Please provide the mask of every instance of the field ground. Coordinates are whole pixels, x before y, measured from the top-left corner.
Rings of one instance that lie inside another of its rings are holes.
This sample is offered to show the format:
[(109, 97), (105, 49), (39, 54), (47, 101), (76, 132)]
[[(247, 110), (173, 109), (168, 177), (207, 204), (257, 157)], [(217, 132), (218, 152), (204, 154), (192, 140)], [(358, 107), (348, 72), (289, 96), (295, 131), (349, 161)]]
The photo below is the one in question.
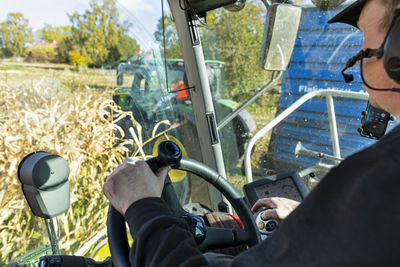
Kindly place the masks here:
[(115, 87), (115, 70), (85, 70), (78, 72), (73, 70), (73, 69), (70, 65), (41, 63), (27, 63), (3, 62), (0, 66), (0, 86), (5, 86), (12, 88), (28, 87), (34, 84), (37, 85), (53, 87), (62, 87), (69, 90), (76, 90), (81, 89), (85, 86), (94, 89), (109, 89)]

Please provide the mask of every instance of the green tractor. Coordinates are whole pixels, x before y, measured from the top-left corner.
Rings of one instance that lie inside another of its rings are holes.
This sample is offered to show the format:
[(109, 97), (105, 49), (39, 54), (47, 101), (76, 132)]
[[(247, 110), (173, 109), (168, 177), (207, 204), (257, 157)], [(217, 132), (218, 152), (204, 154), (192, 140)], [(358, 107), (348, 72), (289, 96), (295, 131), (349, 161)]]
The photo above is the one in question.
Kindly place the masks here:
[[(175, 141), (181, 148), (185, 156), (196, 159), (201, 160), (200, 148), (196, 147), (199, 141), (193, 142), (197, 135), (196, 131), (195, 118), (190, 94), (193, 88), (188, 85), (184, 63), (182, 59), (154, 59), (138, 58), (134, 60), (129, 60), (120, 64), (117, 68), (117, 84), (123, 87), (115, 91), (112, 99), (125, 111), (131, 111), (135, 120), (145, 129), (141, 135), (142, 140), (151, 140), (143, 145), (142, 150), (146, 155), (155, 155), (157, 146), (162, 141), (167, 139)], [(256, 127), (254, 120), (246, 110), (242, 110), (220, 133), (219, 137), (223, 146), (224, 162), (228, 173), (237, 175), (241, 170), (241, 161), (246, 144)], [(238, 107), (238, 103), (228, 99), (228, 92), (225, 84), (224, 73), (224, 62), (213, 60), (206, 60), (205, 62), (215, 110), (217, 123)], [(189, 200), (189, 189), (185, 173), (178, 171), (170, 174), (181, 201), (185, 203)], [(136, 138), (132, 132), (132, 121), (128, 118), (121, 121), (120, 125), (124, 130), (126, 138)], [(128, 77), (131, 83), (127, 84)], [(170, 127), (173, 125), (178, 127)]]

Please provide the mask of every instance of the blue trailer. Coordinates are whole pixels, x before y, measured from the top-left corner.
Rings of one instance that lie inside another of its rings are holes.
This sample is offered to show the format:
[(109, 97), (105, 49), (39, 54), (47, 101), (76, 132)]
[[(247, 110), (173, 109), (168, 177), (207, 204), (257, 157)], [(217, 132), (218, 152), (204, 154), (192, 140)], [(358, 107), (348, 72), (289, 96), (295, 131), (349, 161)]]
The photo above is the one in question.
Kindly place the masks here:
[[(315, 7), (307, 6), (303, 8), (302, 19), (290, 68), (283, 76), (281, 94), (277, 113), (281, 112), (307, 93), (319, 90), (341, 90), (359, 92), (363, 92), (362, 81), (359, 75), (359, 69), (357, 65), (348, 72), (354, 75), (354, 81), (350, 83), (345, 83), (341, 74), (347, 60), (356, 54), (360, 49), (362, 41), (362, 33), (345, 24), (337, 24), (329, 25), (327, 21), (339, 11), (335, 9), (323, 13)], [(305, 168), (316, 164), (319, 159), (306, 155), (294, 156), (295, 149), (299, 142), (307, 149), (333, 155), (333, 149), (326, 101), (322, 98), (314, 98), (301, 106), (277, 126), (273, 131), (268, 153), (263, 156), (264, 167), (269, 171), (278, 173)], [(372, 144), (374, 140), (359, 136), (358, 128), (361, 124), (362, 111), (366, 108), (367, 100), (340, 97), (334, 99), (334, 104), (340, 148), (341, 157), (344, 158), (363, 148)], [(388, 129), (392, 128), (398, 122), (390, 123)]]

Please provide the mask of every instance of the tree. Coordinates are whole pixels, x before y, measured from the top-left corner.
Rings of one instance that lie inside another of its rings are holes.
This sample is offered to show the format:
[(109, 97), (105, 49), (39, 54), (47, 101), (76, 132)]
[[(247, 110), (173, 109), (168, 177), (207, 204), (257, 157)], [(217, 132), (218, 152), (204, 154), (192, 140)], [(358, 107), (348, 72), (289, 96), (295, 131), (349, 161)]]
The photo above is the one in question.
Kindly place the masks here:
[[(167, 14), (164, 18), (165, 41), (165, 45), (166, 54), (167, 58), (182, 58), (182, 53), (180, 48), (179, 39), (177, 33), (176, 27), (174, 22), (172, 21), (171, 14)], [(158, 21), (154, 35), (155, 39), (160, 44), (162, 48), (164, 45), (162, 17)]]
[(84, 14), (81, 15), (76, 11), (69, 17), (72, 24), (72, 35), (74, 47), (73, 50), (78, 52), (82, 56), (89, 59), (88, 64), (96, 67), (114, 64), (122, 58), (126, 59), (129, 54), (133, 54), (140, 48), (136, 41), (126, 35), (128, 29), (120, 24), (118, 20), (119, 15), (116, 6), (116, 0), (93, 0), (90, 4), (90, 8), (86, 10)]
[(135, 55), (138, 50), (140, 50), (139, 46), (136, 43), (136, 41), (127, 35), (121, 35), (120, 38), (118, 48), (118, 52), (120, 55), (120, 60), (127, 60), (130, 56)]
[(57, 62), (62, 63), (68, 63), (70, 62), (70, 58), (69, 53), (74, 50), (75, 45), (74, 42), (72, 35), (70, 36), (67, 35), (57, 43), (55, 50), (57, 53)]
[(61, 26), (55, 27), (51, 25), (47, 24), (44, 24), (46, 25), (42, 28), (38, 30), (39, 34), (39, 40), (45, 42), (50, 43), (54, 42), (54, 41), (58, 43), (62, 41), (65, 38), (72, 35), (72, 30), (71, 26)]
[(259, 51), (262, 43), (263, 29), (266, 11), (264, 6), (258, 2), (251, 0), (246, 2), (246, 6), (241, 12), (231, 12), (224, 9), (218, 9), (209, 13), (208, 20), (208, 26), (200, 32), (203, 40), (203, 49), (206, 59), (217, 59), (225, 62), (225, 73), (230, 95), (238, 101), (246, 99), (253, 93), (255, 89), (265, 84), (270, 73), (263, 70), (258, 66), (259, 60)]
[(26, 46), (28, 43), (32, 43), (32, 30), (29, 26), (29, 21), (24, 17), (22, 13), (8, 13), (5, 22), (0, 23), (0, 42), (2, 53), (5, 57), (20, 56), (26, 56)]

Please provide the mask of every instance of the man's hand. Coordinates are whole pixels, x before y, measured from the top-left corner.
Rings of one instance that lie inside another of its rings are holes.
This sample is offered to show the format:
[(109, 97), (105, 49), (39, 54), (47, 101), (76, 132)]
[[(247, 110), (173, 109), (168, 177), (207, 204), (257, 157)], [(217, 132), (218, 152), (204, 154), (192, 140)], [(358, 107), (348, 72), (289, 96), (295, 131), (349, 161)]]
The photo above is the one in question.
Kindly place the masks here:
[(262, 207), (266, 209), (261, 215), (262, 219), (266, 220), (271, 219), (278, 219), (282, 220), (286, 218), (286, 217), (301, 203), (290, 199), (277, 197), (273, 197), (271, 198), (267, 198), (259, 199), (254, 205), (251, 210), (253, 212), (257, 211), (258, 209)]
[(168, 167), (164, 167), (159, 169), (156, 174), (153, 173), (147, 163), (142, 160), (131, 158), (126, 158), (124, 163), (117, 167), (107, 179), (103, 187), (103, 192), (110, 201), (113, 207), (123, 215), (131, 204), (140, 199), (148, 197), (160, 197), (164, 186), (164, 180), (170, 168)]

